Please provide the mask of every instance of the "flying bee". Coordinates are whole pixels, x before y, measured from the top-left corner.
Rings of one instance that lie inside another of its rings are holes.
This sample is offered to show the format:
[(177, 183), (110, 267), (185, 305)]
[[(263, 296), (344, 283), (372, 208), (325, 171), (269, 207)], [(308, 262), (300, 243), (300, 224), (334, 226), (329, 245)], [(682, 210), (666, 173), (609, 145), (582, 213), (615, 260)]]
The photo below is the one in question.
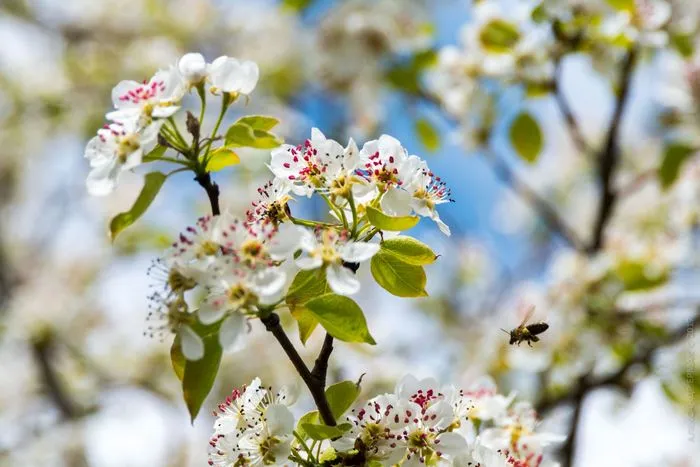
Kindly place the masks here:
[(509, 344), (513, 345), (517, 343), (519, 346), (521, 342), (526, 341), (530, 347), (532, 347), (531, 342), (538, 342), (540, 339), (536, 336), (546, 331), (549, 327), (548, 323), (542, 322), (527, 324), (527, 323), (531, 318), (534, 312), (535, 306), (530, 306), (525, 316), (519, 326), (509, 332), (503, 329), (500, 329), (510, 336)]

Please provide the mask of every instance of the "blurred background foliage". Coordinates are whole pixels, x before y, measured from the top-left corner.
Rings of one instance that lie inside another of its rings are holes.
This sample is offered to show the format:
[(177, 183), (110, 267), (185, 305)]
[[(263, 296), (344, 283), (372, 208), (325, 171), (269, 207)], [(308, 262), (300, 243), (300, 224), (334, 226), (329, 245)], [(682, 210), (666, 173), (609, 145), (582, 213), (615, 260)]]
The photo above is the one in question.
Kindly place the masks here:
[[(457, 0), (285, 1), (147, 0), (4, 0), (0, 5), (0, 456), (0, 465), (48, 466), (203, 465), (211, 420), (203, 413), (191, 428), (169, 360), (169, 345), (144, 336), (149, 264), (181, 229), (207, 210), (207, 201), (194, 182), (184, 177), (170, 181), (146, 216), (111, 245), (106, 232), (108, 219), (129, 206), (139, 190), (141, 175), (133, 173), (110, 199), (87, 198), (83, 182), (88, 169), (81, 156), (85, 142), (102, 124), (112, 87), (121, 79), (145, 79), (191, 50), (211, 58), (224, 54), (258, 62), (262, 80), (245, 112), (277, 116), (286, 140), (300, 142), (314, 125), (341, 142), (351, 135), (361, 142), (386, 132), (397, 136), (412, 153), (422, 154), (452, 187), (456, 201), (441, 212), (454, 233), (446, 240), (427, 222), (416, 235), (430, 240), (442, 257), (429, 270), (428, 298), (411, 301), (395, 299), (368, 285), (360, 298), (378, 345), (374, 348), (339, 345), (332, 361), (331, 379), (364, 377), (363, 389), (368, 396), (390, 388), (406, 372), (467, 384), (485, 373), (495, 378), (504, 393), (512, 390), (534, 402), (553, 431), (571, 435), (559, 454), (566, 465), (698, 465), (697, 395), (699, 391), (697, 235), (700, 170), (696, 155), (697, 106), (700, 100), (698, 61), (694, 59), (698, 14), (692, 2), (674, 1), (666, 50), (603, 41), (573, 20), (547, 18), (556, 37), (546, 50), (544, 73), (480, 78), (468, 62), (455, 67), (444, 47), (464, 39), (463, 24), (473, 21), (476, 6)], [(275, 386), (296, 381), (296, 373), (268, 335), (255, 325), (238, 348), (226, 355), (208, 407), (254, 375)], [(241, 151), (241, 165), (217, 174), (225, 207), (242, 213), (259, 185), (268, 179), (265, 150)], [(522, 304), (537, 305), (535, 318), (551, 325), (535, 348), (511, 346), (499, 328), (511, 329), (520, 322)], [(670, 90), (686, 93), (683, 111), (671, 104)], [(311, 359), (321, 342), (315, 334), (303, 351)], [(542, 6), (581, 3), (543, 1)]]

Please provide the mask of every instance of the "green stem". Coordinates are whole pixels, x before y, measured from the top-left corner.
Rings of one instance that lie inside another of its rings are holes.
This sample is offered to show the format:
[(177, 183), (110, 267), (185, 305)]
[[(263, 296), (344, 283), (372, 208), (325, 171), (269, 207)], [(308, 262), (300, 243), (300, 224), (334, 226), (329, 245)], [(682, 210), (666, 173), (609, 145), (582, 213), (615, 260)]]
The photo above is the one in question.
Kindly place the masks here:
[(336, 225), (328, 223), (312, 221), (309, 220), (296, 218), (288, 215), (289, 219), (293, 224), (313, 228), (320, 226), (327, 227), (337, 227)]
[(306, 443), (304, 439), (300, 436), (296, 430), (294, 430), (293, 433), (294, 436), (307, 453), (309, 456), (309, 460), (316, 460), (314, 456), (312, 451)]
[(204, 151), (205, 168), (208, 163), (208, 158), (211, 146), (216, 135), (223, 120), (225, 114), (228, 108), (231, 103), (231, 98), (228, 93), (224, 93), (222, 97), (222, 104), (220, 112), (208, 142)]
[(329, 207), (343, 223), (343, 226), (347, 229), (348, 225), (347, 223), (347, 219), (343, 210), (338, 207), (333, 203), (330, 200), (326, 194), (320, 193), (320, 195), (326, 202)]
[(199, 95), (201, 104), (201, 108), (199, 116), (199, 121), (200, 127), (202, 126), (204, 118), (206, 107), (206, 96), (203, 83), (201, 84), (196, 87), (198, 95)]
[(351, 209), (353, 225), (352, 226), (351, 238), (355, 239), (357, 234), (358, 221), (357, 216), (357, 212), (353, 194), (351, 191), (348, 198), (347, 198)]
[(170, 128), (172, 131), (174, 135), (180, 143), (185, 148), (189, 146), (188, 144), (180, 132), (172, 116), (167, 118), (167, 122), (165, 126), (167, 127), (167, 123), (170, 123)]

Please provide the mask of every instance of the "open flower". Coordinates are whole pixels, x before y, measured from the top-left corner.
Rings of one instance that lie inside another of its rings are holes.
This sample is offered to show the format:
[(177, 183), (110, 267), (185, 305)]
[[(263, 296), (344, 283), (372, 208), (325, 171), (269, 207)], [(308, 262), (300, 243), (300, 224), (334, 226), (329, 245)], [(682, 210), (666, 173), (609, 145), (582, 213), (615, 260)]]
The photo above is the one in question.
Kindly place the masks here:
[(308, 270), (325, 268), (328, 284), (335, 293), (342, 295), (351, 295), (359, 291), (360, 283), (351, 270), (343, 264), (350, 263), (359, 263), (369, 260), (379, 249), (379, 245), (365, 242), (354, 242), (350, 240), (347, 232), (338, 232), (332, 229), (317, 229), (313, 232), (305, 231), (301, 243), (302, 255), (295, 261), (301, 269)]
[(256, 223), (270, 223), (276, 226), (288, 219), (287, 208), (287, 204), (292, 198), (289, 194), (291, 187), (286, 181), (279, 178), (275, 178), (257, 189), (258, 197), (252, 204), (251, 208), (246, 213), (246, 218), (247, 222)]
[(453, 201), (450, 197), (451, 192), (442, 179), (430, 171), (426, 163), (415, 156), (411, 156), (405, 165), (410, 169), (406, 171), (412, 174), (401, 186), (403, 188), (391, 188), (382, 199), (382, 208), (391, 215), (409, 215), (413, 211), (419, 215), (428, 217), (435, 221), (441, 231), (446, 235), (450, 236), (450, 229), (440, 218), (436, 209), (437, 205)]
[(261, 387), (260, 379), (256, 377), (250, 385), (241, 389), (235, 389), (218, 408), (214, 429), (215, 433), (210, 442), (210, 454), (209, 465), (215, 466), (254, 465), (288, 465), (288, 460), (291, 450), (292, 433), (294, 428), (294, 418), (287, 406), (293, 402), (285, 388), (275, 395), (268, 389)]
[(113, 121), (124, 123), (130, 121), (137, 121), (137, 127), (149, 125), (154, 119), (171, 117), (179, 108), (179, 104), (183, 93), (182, 78), (175, 66), (168, 69), (158, 71), (148, 82), (140, 83), (130, 80), (121, 81), (112, 89), (112, 100), (116, 110), (108, 113), (107, 118)]
[(345, 148), (335, 140), (329, 139), (317, 128), (312, 128), (311, 138), (306, 140), (302, 145), (294, 146), (286, 144), (272, 151), (272, 157), (269, 167), (278, 179), (283, 180), (291, 185), (291, 189), (296, 195), (311, 196), (315, 191), (336, 196), (347, 197), (353, 188), (353, 184), (361, 182), (360, 178), (355, 175), (355, 171), (360, 161), (358, 155), (357, 147), (352, 138)]
[(134, 120), (121, 123), (112, 123), (99, 130), (96, 135), (88, 142), (85, 152), (85, 156), (89, 161), (91, 169), (86, 181), (88, 192), (93, 195), (102, 196), (111, 193), (116, 187), (119, 175), (124, 171), (132, 169), (141, 164), (144, 151), (144, 146), (154, 142), (160, 129), (161, 125), (158, 121), (140, 129)]
[(392, 187), (400, 186), (404, 183), (404, 179), (406, 175), (406, 163), (408, 159), (408, 155), (406, 150), (398, 140), (388, 135), (381, 135), (379, 139), (366, 142), (359, 153), (361, 162), (360, 167), (357, 172), (383, 192)]
[(181, 266), (172, 255), (167, 255), (162, 258), (156, 259), (147, 274), (156, 281), (153, 285), (155, 289), (148, 298), (149, 302), (147, 320), (151, 323), (144, 334), (153, 337), (162, 337), (167, 332), (174, 334), (180, 338), (180, 343), (183, 354), (188, 360), (198, 360), (204, 356), (204, 345), (200, 336), (192, 329), (191, 324), (197, 319), (191, 311), (185, 298), (185, 294), (198, 286), (197, 281), (189, 275), (189, 271)]
[(251, 61), (240, 61), (235, 58), (225, 56), (221, 56), (212, 62), (208, 67), (209, 78), (211, 82), (211, 92), (216, 94), (220, 91), (226, 93), (249, 95), (256, 87), (259, 77), (259, 70), (257, 64)]

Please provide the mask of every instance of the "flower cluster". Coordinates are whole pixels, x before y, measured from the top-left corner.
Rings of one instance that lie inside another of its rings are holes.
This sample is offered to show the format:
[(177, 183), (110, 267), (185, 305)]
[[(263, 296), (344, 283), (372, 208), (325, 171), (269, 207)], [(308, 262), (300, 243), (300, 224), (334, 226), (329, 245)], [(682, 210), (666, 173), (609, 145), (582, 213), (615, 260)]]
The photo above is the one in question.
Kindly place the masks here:
[(260, 379), (256, 378), (247, 386), (237, 389), (218, 406), (218, 410), (213, 413), (217, 418), (214, 427), (214, 434), (210, 441), (209, 466), (228, 467), (236, 465), (288, 465), (288, 458), (291, 453), (291, 443), (293, 438), (294, 418), (288, 406), (295, 402), (288, 390), (284, 388), (275, 394), (268, 388), (262, 387)]
[[(322, 441), (320, 458), (342, 465), (372, 465), (453, 465), (458, 466), (479, 465), (483, 467), (499, 466), (540, 467), (556, 465), (544, 459), (544, 447), (563, 440), (561, 436), (537, 432), (538, 418), (528, 402), (514, 402), (514, 395), (506, 397), (498, 393), (492, 382), (485, 380), (467, 390), (460, 390), (452, 386), (440, 387), (434, 379), (419, 380), (409, 374), (398, 383), (394, 393), (377, 396), (362, 404), (345, 417), (342, 436)], [(209, 464), (216, 466), (243, 465), (280, 465), (299, 464), (305, 461), (318, 462), (300, 434), (287, 407), (288, 401), (284, 393), (273, 398), (269, 390), (260, 388), (260, 382), (257, 378), (249, 387), (236, 391), (218, 407), (211, 446)]]
[[(665, 0), (640, 0), (625, 2), (562, 0), (537, 0), (529, 1), (492, 0), (475, 3), (469, 20), (460, 31), (459, 44), (446, 46), (439, 50), (436, 67), (429, 72), (427, 83), (430, 90), (450, 114), (460, 120), (462, 137), (470, 150), (488, 144), (491, 129), (496, 123), (493, 118), (495, 110), (488, 97), (515, 87), (524, 89), (528, 97), (544, 96), (558, 89), (561, 72), (556, 72), (568, 55), (587, 53), (596, 71), (613, 82), (617, 79), (623, 56), (631, 50), (642, 48), (656, 52), (662, 50), (677, 51), (687, 58), (693, 49), (692, 38), (698, 26), (696, 16), (687, 2), (672, 2)], [(686, 80), (688, 76), (676, 71), (675, 80)]]
[(111, 90), (114, 109), (105, 115), (109, 122), (89, 141), (84, 154), (89, 161), (91, 169), (86, 182), (89, 194), (101, 196), (111, 193), (116, 186), (120, 174), (141, 164), (147, 151), (153, 147), (164, 124), (180, 109), (182, 99), (191, 89), (196, 88), (203, 92), (205, 84), (210, 84), (209, 91), (214, 94), (223, 93), (233, 96), (250, 94), (258, 82), (258, 66), (253, 62), (247, 61), (241, 62), (234, 58), (222, 56), (208, 64), (202, 55), (197, 53), (188, 53), (178, 60), (177, 64), (156, 72), (153, 77), (140, 83), (132, 80), (121, 81)]

